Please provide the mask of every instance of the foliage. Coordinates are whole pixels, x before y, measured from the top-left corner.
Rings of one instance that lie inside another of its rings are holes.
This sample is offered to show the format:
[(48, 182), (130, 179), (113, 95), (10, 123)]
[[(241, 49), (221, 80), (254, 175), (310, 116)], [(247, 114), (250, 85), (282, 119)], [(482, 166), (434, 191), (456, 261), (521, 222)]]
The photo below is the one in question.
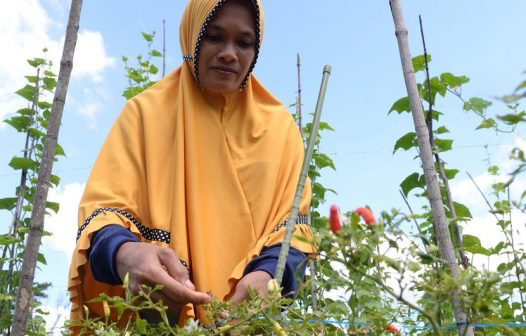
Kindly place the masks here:
[[(36, 186), (45, 135), (50, 115), (51, 104), (46, 99), (53, 95), (56, 84), (56, 75), (50, 70), (51, 62), (44, 58), (34, 58), (27, 61), (34, 70), (34, 74), (25, 76), (27, 84), (15, 93), (27, 102), (27, 106), (18, 110), (15, 115), (3, 121), (25, 137), (25, 143), (20, 155), (14, 156), (9, 163), (10, 167), (20, 173), (20, 182), (16, 190), (15, 197), (0, 198), (0, 210), (10, 211), (12, 215), (12, 220), (9, 226), (9, 231), (0, 235), (0, 333), (8, 335), (11, 326), (15, 300), (25, 248), (25, 243), (30, 225), (30, 217)], [(33, 287), (33, 305), (32, 317), (29, 322), (27, 333), (31, 335), (41, 335), (45, 333), (45, 324), (41, 315), (47, 314), (40, 307), (39, 300), (46, 297), (45, 290), (51, 285), (47, 283), (35, 283)], [(47, 202), (46, 210), (58, 213), (59, 203)], [(57, 175), (51, 175), (51, 187), (58, 186), (60, 179)], [(45, 256), (39, 252), (38, 261), (42, 266), (46, 264)], [(64, 156), (64, 151), (61, 146), (57, 145), (56, 154)], [(43, 235), (50, 235), (45, 231)]]
[(155, 37), (155, 31), (150, 34), (142, 32), (142, 37), (147, 43), (148, 51), (146, 57), (142, 55), (137, 55), (135, 59), (137, 63), (135, 67), (129, 64), (129, 58), (126, 56), (122, 56), (122, 60), (124, 63), (125, 75), (128, 80), (128, 87), (124, 90), (123, 95), (127, 100), (140, 93), (155, 83), (153, 77), (158, 74), (159, 70), (157, 66), (152, 61), (157, 58), (163, 57), (162, 53), (155, 49), (152, 49), (152, 45)]
[(525, 98), (526, 96), (526, 80), (524, 80), (518, 85), (512, 94), (507, 95), (503, 97), (502, 98), (503, 101), (510, 104), (515, 103), (520, 100)]
[[(482, 271), (472, 265), (463, 271), (461, 283), (449, 284), (451, 277), (440, 268), (431, 213), (428, 207), (424, 205), (420, 214), (410, 213), (419, 233), (418, 238), (422, 243), (418, 244), (427, 250), (426, 263), (423, 259), (419, 268), (420, 276), (437, 289), (427, 292), (428, 285), (416, 285), (412, 288), (419, 297), (419, 305), (425, 308), (424, 312), (432, 312), (432, 316), (439, 325), (453, 323), (451, 306), (443, 303), (451, 287), (461, 291), (463, 303), (469, 313), (470, 320), (484, 322), (508, 322), (521, 323), (525, 321), (524, 288), (526, 281), (523, 263), (525, 258), (524, 251), (517, 248), (517, 240), (511, 219), (512, 203), (519, 207), (518, 202), (510, 202), (508, 186), (513, 182), (513, 178), (506, 183), (498, 180), (499, 168), (492, 165), (487, 172), (495, 176), (491, 197), (496, 200), (493, 204), (485, 197), (490, 213), (495, 217), (495, 224), (501, 229), (505, 239), (492, 248), (484, 247), (478, 237), (466, 234), (462, 236), (463, 246), (457, 242), (457, 253), (461, 249), (472, 257), (480, 254), (491, 260), (498, 256), (500, 260), (509, 260), (498, 264), (497, 273)], [(453, 140), (441, 138), (450, 131), (443, 125), (433, 125), (439, 122), (442, 112), (434, 110), (438, 96), (444, 97), (448, 94), (452, 94), (461, 100), (464, 111), (473, 113), (483, 120), (476, 129), (492, 129), (498, 132), (511, 132), (518, 123), (523, 121), (524, 112), (519, 110), (517, 104), (507, 106), (513, 112), (496, 118), (489, 117), (487, 110), (493, 103), (477, 97), (464, 99), (461, 94), (461, 86), (469, 82), (467, 77), (445, 73), (424, 81), (417, 85), (424, 104), (429, 107), (427, 112), (428, 127), (432, 130), (430, 139), (437, 159), (436, 167), (439, 174), (439, 165), (446, 165), (438, 155), (453, 149)], [(418, 197), (426, 197), (426, 186), (422, 173), (414, 172), (405, 178), (400, 186), (404, 197), (408, 197), (411, 193)], [(450, 217), (451, 223), (460, 223), (469, 221), (473, 218), (470, 211), (465, 205), (452, 201), (454, 209), (446, 205), (446, 214)], [(417, 149), (417, 140), (414, 132), (408, 132), (395, 143), (394, 151)], [(447, 180), (442, 179), (441, 188), (444, 204), (448, 204), (445, 183), (457, 175), (458, 169), (444, 169)], [(398, 99), (389, 112), (395, 111), (399, 113), (410, 112), (408, 98)], [(425, 70), (425, 60), (422, 55), (413, 59), (414, 68), (417, 73)], [(523, 171), (520, 149), (514, 149), (513, 154), (520, 162), (512, 177)], [(427, 318), (426, 314), (418, 312), (416, 318), (421, 321)], [(489, 328), (484, 328), (485, 334), (492, 335), (497, 333)], [(511, 128), (506, 130), (498, 121)], [(451, 216), (453, 209), (456, 213), (456, 217)], [(439, 289), (446, 284), (445, 290)]]

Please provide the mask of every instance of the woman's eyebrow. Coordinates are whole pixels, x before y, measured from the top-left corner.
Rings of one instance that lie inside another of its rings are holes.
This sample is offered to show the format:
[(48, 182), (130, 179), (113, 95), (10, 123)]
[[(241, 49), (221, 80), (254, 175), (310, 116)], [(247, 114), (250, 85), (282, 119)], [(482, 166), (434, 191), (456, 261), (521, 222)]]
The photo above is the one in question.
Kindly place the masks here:
[[(207, 32), (212, 31), (220, 33), (224, 32), (226, 29), (223, 27), (219, 25), (212, 23), (208, 26)], [(249, 37), (254, 38), (256, 37), (254, 31), (253, 31), (249, 29), (245, 30), (243, 30), (239, 33), (244, 37)]]

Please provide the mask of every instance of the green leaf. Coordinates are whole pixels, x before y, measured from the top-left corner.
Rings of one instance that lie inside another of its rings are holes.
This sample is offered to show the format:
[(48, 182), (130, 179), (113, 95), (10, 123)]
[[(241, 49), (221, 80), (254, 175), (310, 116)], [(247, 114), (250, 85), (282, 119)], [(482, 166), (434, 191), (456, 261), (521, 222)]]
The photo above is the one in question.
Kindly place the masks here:
[(0, 236), (0, 245), (10, 245), (19, 242), (19, 238), (18, 240), (15, 236), (8, 234), (3, 234), (1, 235)]
[(34, 100), (35, 96), (35, 87), (30, 85), (26, 85), (21, 89), (20, 89), (17, 91), (15, 93), (22, 97), (31, 102)]
[(518, 85), (516, 89), (514, 90), (518, 91), (524, 88), (526, 88), (526, 80), (524, 81)]
[(48, 77), (57, 77), (55, 76), (57, 75), (52, 72), (48, 70), (46, 70), (45, 72), (44, 70), (44, 75)]
[(395, 111), (399, 113), (405, 112), (409, 112), (411, 111), (410, 102), (408, 97), (405, 97), (401, 98), (395, 102), (389, 111), (388, 114), (392, 112), (393, 111)]
[(487, 256), (492, 255), (490, 251), (481, 246), (481, 243), (479, 238), (475, 236), (465, 234), (464, 236), (463, 234), (463, 246), (465, 251), (468, 252), (476, 254), (482, 254)]
[(525, 93), (519, 94), (505, 95), (507, 96), (502, 97), (502, 100), (507, 103), (512, 103), (525, 97), (526, 97), (526, 91)]
[(469, 208), (462, 204), (457, 202), (453, 202), (457, 218), (463, 220), (471, 219), (472, 217)]
[(454, 76), (453, 74), (449, 73), (445, 72), (447, 73), (442, 73), (440, 76), (440, 80), (449, 88), (454, 89), (460, 86), (469, 82), (470, 80), (468, 77), (464, 76)]
[(37, 255), (37, 262), (39, 262), (44, 265), (47, 265), (47, 262), (45, 257), (44, 254), (43, 254), (39, 252)]
[(54, 78), (49, 77), (45, 77), (44, 79), (43, 77), (44, 88), (47, 90), (52, 91), (55, 89), (57, 82)]
[(482, 114), (486, 108), (492, 105), (492, 103), (483, 99), (475, 97), (473, 97), (464, 103), (464, 110), (468, 111), (471, 110), (478, 113)]
[(9, 164), (9, 166), (16, 170), (24, 169), (25, 170), (34, 170), (36, 166), (36, 162), (33, 160), (27, 158), (19, 157), (13, 157)]
[(393, 155), (398, 149), (408, 150), (416, 146), (417, 146), (416, 132), (409, 132), (403, 136), (396, 141), (393, 151)]
[(138, 317), (135, 321), (135, 325), (139, 334), (146, 335), (147, 333), (147, 329), (148, 323), (146, 320), (139, 318)]
[(44, 101), (39, 101), (38, 104), (37, 104), (40, 109), (50, 109), (52, 106), (53, 105), (49, 103)]
[(153, 57), (161, 57), (162, 55), (163, 54), (159, 51), (155, 49), (153, 49), (150, 51), (150, 55)]
[(448, 180), (454, 179), (457, 174), (459, 173), (459, 170), (457, 169), (444, 169), (444, 172)]
[(29, 83), (36, 84), (38, 80), (38, 77), (36, 76), (25, 76), (25, 77)]
[(34, 110), (29, 108), (22, 108), (17, 111), (17, 115), (18, 114), (26, 116), (32, 116), (34, 114)]
[(437, 134), (442, 134), (451, 132), (446, 128), (448, 127), (442, 126), (435, 130), (436, 135)]
[(447, 139), (437, 139), (439, 138), (435, 139), (435, 144), (438, 150), (441, 152), (447, 151), (452, 149), (453, 140)]
[(30, 65), (34, 67), (38, 67), (38, 66), (46, 64), (46, 60), (41, 58), (36, 58), (28, 60), (27, 61)]
[(325, 130), (334, 131), (334, 127), (333, 129), (327, 122), (320, 121), (319, 124), (319, 130), (322, 131), (320, 130)]
[(476, 130), (481, 129), (493, 128), (497, 125), (494, 119), (490, 118), (483, 120), (476, 128)]
[(423, 188), (425, 187), (425, 183), (424, 176), (420, 175), (420, 174), (415, 172), (404, 179), (400, 185), (401, 188), (404, 195), (407, 197), (410, 191), (416, 188)]
[(58, 186), (60, 182), (60, 177), (56, 175), (53, 175), (53, 173), (50, 177), (50, 183), (54, 185), (54, 186)]
[(30, 136), (31, 137), (35, 139), (39, 139), (45, 136), (45, 133), (33, 127), (29, 129), (28, 132)]
[(142, 32), (142, 35), (143, 37), (146, 41), (151, 43), (153, 40), (153, 34), (149, 34)]
[(158, 73), (158, 69), (155, 65), (151, 64), (150, 63), (149, 69), (149, 73), (150, 73), (154, 75)]
[(524, 122), (526, 119), (525, 120), (526, 112), (524, 111), (521, 112), (516, 114), (509, 114), (501, 116), (498, 116), (498, 119), (509, 125), (515, 125), (519, 123), (520, 122)]
[(322, 169), (326, 167), (329, 167), (336, 171), (333, 161), (330, 157), (325, 154), (320, 153), (316, 153), (314, 154), (313, 155), (313, 159), (315, 163), (317, 169)]
[[(441, 95), (442, 97), (445, 96), (446, 90), (446, 86), (445, 86), (441, 83), (437, 77), (432, 77), (429, 82), (429, 86), (431, 90), (431, 101), (433, 105), (435, 102), (435, 98), (437, 93)], [(429, 101), (428, 84), (427, 86), (427, 82), (423, 87), (422, 93), (422, 97), (425, 101)]]
[[(425, 60), (424, 55), (417, 55), (419, 56), (413, 57), (412, 61), (414, 72), (416, 73), (425, 69)], [(427, 61), (428, 63), (431, 62), (431, 56), (429, 53), (427, 56)]]
[(502, 263), (498, 265), (497, 270), (499, 273), (504, 274), (508, 271), (512, 269), (513, 269), (514, 263)]
[(55, 149), (55, 155), (58, 156), (65, 156), (65, 154), (64, 150), (61, 145), (60, 146), (57, 142)]
[(6, 120), (4, 122), (10, 125), (14, 128), (19, 132), (23, 132), (27, 129), (30, 124), (32, 120), (30, 117), (22, 115), (23, 116), (16, 116)]
[(0, 201), (0, 210), (11, 210), (15, 208), (16, 206), (17, 198), (1, 198)]
[(52, 202), (48, 201), (47, 203), (46, 201), (46, 208), (52, 210), (53, 212), (58, 213), (60, 206), (60, 204), (56, 202)]

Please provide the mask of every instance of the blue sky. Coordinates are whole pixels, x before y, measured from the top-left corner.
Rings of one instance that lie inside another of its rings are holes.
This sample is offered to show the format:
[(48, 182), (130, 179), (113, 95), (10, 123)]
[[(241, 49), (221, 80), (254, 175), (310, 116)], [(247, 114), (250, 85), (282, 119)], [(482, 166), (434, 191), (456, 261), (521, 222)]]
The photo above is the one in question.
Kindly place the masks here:
[[(398, 185), (407, 175), (418, 169), (418, 162), (413, 160), (415, 152), (391, 154), (397, 138), (414, 129), (409, 115), (386, 115), (393, 102), (406, 94), (388, 0), (361, 1), (265, 0), (264, 4), (265, 20), (264, 40), (255, 74), (270, 90), (287, 105), (294, 103), (296, 88), (296, 52), (302, 55), (303, 114), (314, 110), (323, 65), (330, 64), (333, 70), (329, 83), (322, 119), (330, 124), (336, 131), (322, 135), (321, 149), (335, 161), (337, 172), (325, 171), (321, 182), (339, 194), (330, 195), (323, 211), (333, 202), (346, 211), (367, 204), (374, 210), (406, 209), (398, 192)], [(76, 228), (76, 204), (100, 146), (125, 101), (121, 94), (126, 85), (121, 55), (134, 56), (147, 50), (139, 32), (158, 32), (154, 47), (161, 50), (162, 20), (166, 18), (167, 72), (181, 64), (178, 40), (178, 21), (186, 2), (165, 0), (139, 1), (112, 1), (90, 0), (84, 2), (77, 54), (59, 140), (68, 155), (55, 165), (55, 173), (62, 177), (62, 186), (50, 194), (62, 203), (61, 212), (46, 222), (47, 230), (55, 232), (55, 237), (43, 244), (49, 265), (38, 273), (38, 280), (53, 282), (50, 304), (66, 291), (67, 271)], [(497, 96), (511, 92), (524, 77), (526, 53), (526, 38), (523, 30), (526, 7), (525, 1), (453, 0), (430, 1), (408, 0), (402, 2), (413, 56), (423, 53), (418, 26), (418, 14), (422, 15), (428, 51), (433, 59), (430, 65), (432, 76), (446, 72), (468, 76), (472, 81), (462, 89), (466, 98), (475, 96), (490, 100)], [(40, 49), (50, 48), (49, 56), (58, 65), (70, 0), (16, 0), (0, 13), (0, 43), (4, 48), (0, 57), (0, 118), (5, 118), (24, 105), (12, 93), (23, 85), (23, 77), (30, 70), (24, 59), (41, 56)], [(473, 132), (480, 120), (462, 111), (462, 104), (457, 98), (439, 100), (436, 108), (444, 113), (442, 123), (447, 125), (455, 142), (453, 152), (444, 155), (445, 161), (462, 171), (454, 185), (458, 198), (478, 204), (467, 181), (466, 170), (483, 181), (489, 153), (493, 163), (505, 162), (510, 147), (521, 143), (521, 131), (513, 135), (496, 135), (490, 131)], [(7, 165), (11, 157), (20, 153), (23, 139), (8, 127), (0, 127), (0, 197), (12, 196), (18, 179)], [(504, 105), (495, 100), (489, 114), (497, 115), (507, 112)], [(0, 214), (2, 233), (8, 230), (9, 214)]]

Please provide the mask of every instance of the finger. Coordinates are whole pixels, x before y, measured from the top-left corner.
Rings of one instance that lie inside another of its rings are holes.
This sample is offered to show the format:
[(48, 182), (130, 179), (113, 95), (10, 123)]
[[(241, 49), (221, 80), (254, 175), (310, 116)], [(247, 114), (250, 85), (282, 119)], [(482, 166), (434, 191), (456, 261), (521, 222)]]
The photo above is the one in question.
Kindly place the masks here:
[(172, 250), (162, 249), (159, 254), (159, 261), (169, 275), (174, 279), (178, 281), (194, 291), (195, 287), (189, 278), (189, 274), (187, 269), (180, 261), (176, 255)]
[(210, 296), (206, 293), (196, 291), (193, 289), (188, 288), (186, 284), (183, 284), (178, 281), (173, 279), (168, 273), (164, 273), (160, 278), (160, 283), (164, 286), (161, 292), (170, 300), (176, 303), (186, 304), (187, 303), (202, 304), (210, 302)]

